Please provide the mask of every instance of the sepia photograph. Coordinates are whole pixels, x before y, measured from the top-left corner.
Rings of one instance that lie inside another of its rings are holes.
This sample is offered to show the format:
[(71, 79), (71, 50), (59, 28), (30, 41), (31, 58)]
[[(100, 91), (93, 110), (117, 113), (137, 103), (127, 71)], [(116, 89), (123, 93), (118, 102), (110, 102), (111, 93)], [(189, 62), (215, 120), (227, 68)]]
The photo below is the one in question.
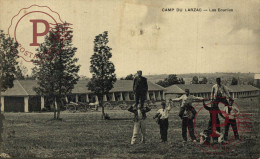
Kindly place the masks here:
[(199, 158), (204, 159), (260, 159), (260, 153), (260, 15), (260, 0), (254, 0), (116, 0), (0, 0), (0, 158), (108, 158), (115, 159), (126, 158), (162, 159), (160, 158), (187, 159)]

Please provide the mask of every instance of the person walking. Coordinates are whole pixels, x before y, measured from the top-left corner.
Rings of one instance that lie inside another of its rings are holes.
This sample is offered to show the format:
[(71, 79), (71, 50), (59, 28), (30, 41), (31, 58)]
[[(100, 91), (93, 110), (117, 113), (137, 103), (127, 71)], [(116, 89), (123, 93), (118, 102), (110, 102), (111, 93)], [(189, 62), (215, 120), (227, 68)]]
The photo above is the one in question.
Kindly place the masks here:
[(150, 111), (151, 109), (147, 107), (146, 107), (142, 109), (141, 110), (141, 105), (139, 104), (138, 103), (137, 110), (135, 106), (131, 106), (128, 110), (129, 111), (133, 113), (134, 113), (134, 124), (133, 135), (131, 141), (131, 145), (135, 144), (136, 142), (137, 137), (140, 132), (141, 135), (141, 143), (145, 143), (146, 127), (145, 118), (146, 120), (146, 113)]
[(167, 137), (168, 131), (169, 121), (168, 123), (169, 112), (171, 109), (170, 103), (166, 109), (166, 103), (164, 101), (161, 103), (162, 107), (162, 108), (158, 110), (155, 116), (154, 115), (154, 119), (157, 118), (158, 118), (158, 123), (160, 126), (160, 132), (161, 138), (161, 142), (167, 142)]

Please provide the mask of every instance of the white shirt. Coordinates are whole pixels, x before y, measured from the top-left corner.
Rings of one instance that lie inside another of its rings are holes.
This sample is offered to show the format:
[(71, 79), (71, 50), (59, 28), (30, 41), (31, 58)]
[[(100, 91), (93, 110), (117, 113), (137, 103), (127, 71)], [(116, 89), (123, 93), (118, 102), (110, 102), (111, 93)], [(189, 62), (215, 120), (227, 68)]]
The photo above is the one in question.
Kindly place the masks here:
[(231, 109), (230, 114), (228, 112), (228, 106), (226, 106), (225, 106), (223, 110), (227, 113), (225, 114), (228, 114), (229, 119), (236, 119), (236, 116), (240, 113), (239, 109), (235, 106), (229, 106)]
[(142, 113), (140, 109), (137, 109), (137, 114), (138, 120), (142, 120)]
[(159, 113), (161, 115), (160, 119), (167, 119), (169, 115), (169, 111), (171, 110), (170, 104), (167, 108), (163, 109), (160, 109), (156, 112)]
[(217, 97), (219, 92), (223, 97), (230, 97), (230, 94), (227, 87), (221, 84), (221, 85), (216, 84), (214, 85), (213, 85), (211, 93), (211, 97), (214, 99), (216, 99), (216, 95)]
[(181, 106), (182, 108), (185, 104), (189, 104), (192, 105), (193, 101), (196, 100), (201, 100), (204, 98), (200, 97), (195, 97), (194, 95), (190, 95), (188, 96), (185, 94), (181, 96), (181, 97), (173, 99), (172, 101), (182, 101)]

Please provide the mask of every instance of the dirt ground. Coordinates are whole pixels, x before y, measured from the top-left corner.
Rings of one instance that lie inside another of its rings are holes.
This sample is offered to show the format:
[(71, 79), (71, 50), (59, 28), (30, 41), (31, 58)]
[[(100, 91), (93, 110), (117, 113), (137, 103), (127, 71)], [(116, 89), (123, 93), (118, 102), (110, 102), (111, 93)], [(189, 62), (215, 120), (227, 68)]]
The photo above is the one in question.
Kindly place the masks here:
[[(234, 146), (227, 146), (218, 150), (218, 154), (204, 152), (198, 145), (189, 141), (188, 144), (183, 146), (181, 134), (181, 121), (178, 116), (178, 108), (173, 107), (170, 113), (169, 122), (168, 139), (168, 143), (160, 143), (159, 127), (152, 118), (156, 112), (156, 108), (147, 114), (148, 118), (146, 119), (147, 141), (145, 144), (138, 143), (135, 145), (130, 145), (133, 127), (132, 114), (126, 110), (114, 109), (116, 110), (106, 110), (112, 120), (101, 120), (101, 112), (72, 113), (64, 112), (61, 113), (62, 121), (52, 120), (54, 114), (50, 113), (4, 113), (5, 117), (3, 138), (4, 142), (4, 152), (8, 154), (12, 157), (47, 158), (139, 158), (254, 158), (256, 159), (260, 157), (259, 126), (259, 105), (256, 98), (249, 99), (241, 99), (236, 101), (242, 113), (248, 115), (247, 121), (252, 122), (252, 127), (250, 131), (240, 132), (241, 140)], [(201, 109), (196, 118), (195, 127), (197, 135), (202, 131), (207, 128), (209, 114), (205, 109)], [(230, 129), (229, 138), (232, 138), (233, 134), (231, 127)], [(197, 111), (201, 108), (201, 103), (195, 107)], [(206, 147), (207, 152), (213, 148)], [(226, 150), (229, 152), (224, 152)]]

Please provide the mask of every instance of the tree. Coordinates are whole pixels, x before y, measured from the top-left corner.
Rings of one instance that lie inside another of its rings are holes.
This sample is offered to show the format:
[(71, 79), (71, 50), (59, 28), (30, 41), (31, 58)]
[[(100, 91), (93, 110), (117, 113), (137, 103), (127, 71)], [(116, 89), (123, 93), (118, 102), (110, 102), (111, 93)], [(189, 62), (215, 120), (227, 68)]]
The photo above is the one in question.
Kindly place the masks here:
[(233, 76), (231, 83), (231, 85), (238, 85), (238, 80), (234, 77)]
[(179, 84), (179, 81), (176, 74), (170, 74), (166, 80), (167, 82), (168, 80), (168, 85), (170, 86), (175, 84)]
[(100, 106), (102, 107), (102, 118), (106, 120), (105, 115), (103, 103), (103, 96), (108, 94), (109, 92), (113, 87), (113, 85), (116, 81), (116, 77), (114, 64), (110, 61), (111, 56), (112, 58), (111, 48), (107, 45), (109, 41), (108, 38), (108, 33), (106, 30), (105, 32), (96, 36), (94, 42), (94, 53), (91, 58), (90, 72), (92, 73), (92, 77), (87, 86), (89, 90), (90, 90), (95, 93), (98, 97)]
[(183, 78), (179, 78), (179, 83), (181, 84), (185, 84), (185, 82)]
[(16, 68), (15, 75), (16, 79), (20, 80), (24, 80), (25, 78), (20, 67), (21, 66), (17, 66)]
[(206, 77), (202, 77), (204, 78), (200, 81), (198, 82), (201, 84), (207, 84), (208, 81)]
[(192, 84), (199, 84), (199, 80), (197, 76), (194, 76), (192, 80)]
[[(47, 98), (54, 107), (54, 118), (59, 120), (60, 116), (60, 108), (63, 104), (63, 98), (72, 91), (79, 78), (78, 73), (80, 65), (76, 65), (78, 58), (74, 58), (77, 48), (73, 47), (72, 40), (73, 36), (72, 34), (73, 32), (70, 27), (68, 23), (63, 23), (65, 24), (60, 24), (55, 26), (53, 30), (49, 32), (49, 34), (45, 37), (45, 41), (41, 44), (37, 50), (36, 56), (39, 58), (33, 61), (36, 67), (34, 70), (35, 72), (35, 76), (38, 82), (39, 86), (34, 89), (38, 94), (42, 96), (46, 96)], [(57, 103), (57, 105), (54, 104)]]
[(18, 64), (17, 60), (18, 56), (16, 56), (18, 53), (18, 49), (17, 51), (18, 44), (12, 39), (14, 38), (8, 38), (1, 29), (0, 31), (0, 94), (1, 96), (1, 91), (4, 91), (8, 89), (13, 87), (13, 82), (15, 79), (16, 68), (14, 67)]
[(127, 75), (125, 78), (120, 78), (120, 80), (134, 80), (134, 75), (132, 74)]
[(168, 82), (161, 80), (160, 80), (155, 84), (157, 84), (163, 87), (168, 87)]
[[(17, 60), (18, 56), (15, 56), (18, 54), (18, 50), (17, 49), (18, 45), (14, 40), (13, 38), (8, 38), (1, 29), (0, 32), (0, 95), (1, 97), (1, 92), (13, 87), (13, 82), (15, 79), (15, 75), (16, 71), (15, 67), (18, 63)], [(1, 106), (1, 98), (0, 100), (0, 108)]]
[[(165, 77), (164, 81), (161, 80), (157, 82), (157, 84), (163, 87), (167, 87), (175, 84), (180, 84), (180, 79), (178, 79), (176, 74), (171, 74), (166, 78)], [(181, 82), (185, 82), (184, 81), (182, 78), (183, 81)]]

